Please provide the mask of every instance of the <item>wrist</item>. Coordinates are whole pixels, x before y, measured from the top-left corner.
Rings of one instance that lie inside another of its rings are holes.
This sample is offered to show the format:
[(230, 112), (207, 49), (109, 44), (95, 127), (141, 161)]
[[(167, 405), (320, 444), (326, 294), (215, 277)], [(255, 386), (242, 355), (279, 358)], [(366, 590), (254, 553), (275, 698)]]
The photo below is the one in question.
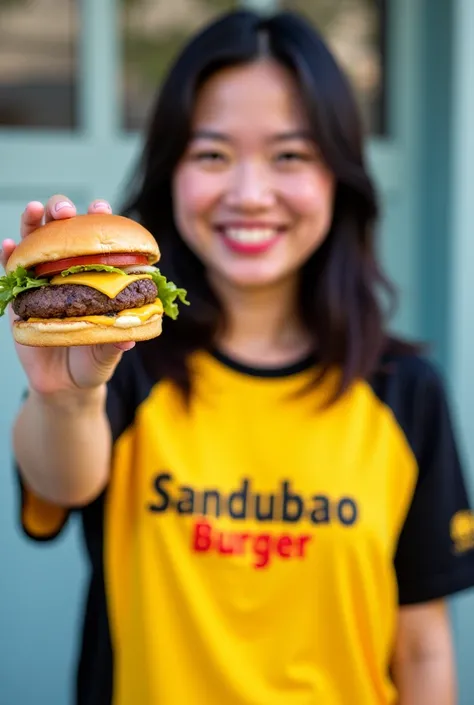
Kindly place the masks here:
[(30, 388), (28, 394), (28, 399), (30, 403), (41, 408), (45, 412), (76, 413), (86, 411), (102, 410), (105, 406), (106, 394), (106, 385), (104, 384), (99, 386), (87, 389), (70, 389), (62, 391), (48, 392), (39, 392), (34, 389)]

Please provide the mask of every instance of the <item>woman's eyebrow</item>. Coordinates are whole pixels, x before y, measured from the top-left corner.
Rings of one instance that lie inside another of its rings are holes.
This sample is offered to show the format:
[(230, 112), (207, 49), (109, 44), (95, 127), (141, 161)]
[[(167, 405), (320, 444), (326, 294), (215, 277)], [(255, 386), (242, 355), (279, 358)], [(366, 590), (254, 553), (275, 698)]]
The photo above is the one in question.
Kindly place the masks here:
[(278, 142), (292, 140), (305, 140), (307, 141), (312, 139), (310, 132), (306, 130), (295, 130), (293, 131), (283, 132), (272, 136), (270, 141), (274, 142)]
[[(309, 131), (305, 130), (295, 130), (291, 131), (278, 133), (270, 137), (269, 141), (273, 143), (298, 139), (307, 141), (312, 139)], [(208, 129), (200, 129), (193, 132), (191, 136), (192, 139), (205, 139), (226, 142), (230, 142), (232, 141), (230, 136), (224, 133)]]
[(191, 135), (191, 139), (204, 139), (220, 141), (226, 142), (230, 142), (231, 140), (229, 136), (223, 133), (218, 132), (213, 130), (202, 129), (194, 131)]

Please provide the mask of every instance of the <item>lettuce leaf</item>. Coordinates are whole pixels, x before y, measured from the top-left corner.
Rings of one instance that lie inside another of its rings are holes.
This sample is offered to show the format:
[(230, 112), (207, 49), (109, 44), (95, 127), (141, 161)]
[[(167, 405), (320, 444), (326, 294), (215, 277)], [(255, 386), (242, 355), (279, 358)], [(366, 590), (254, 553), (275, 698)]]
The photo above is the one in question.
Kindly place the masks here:
[(22, 267), (18, 266), (14, 271), (0, 277), (0, 316), (4, 314), (9, 303), (17, 296), (28, 289), (40, 287), (47, 285), (50, 281), (45, 278), (36, 278), (33, 274)]
[(156, 268), (156, 271), (150, 273), (155, 284), (158, 290), (158, 297), (161, 301), (163, 305), (164, 313), (174, 320), (177, 318), (179, 313), (178, 306), (176, 299), (180, 300), (183, 305), (190, 305), (190, 302), (186, 298), (187, 292), (184, 288), (179, 288), (172, 282), (168, 282), (165, 276)]
[(89, 265), (77, 265), (69, 268), (61, 272), (61, 276), (65, 276), (82, 272), (87, 271), (103, 271), (116, 273), (126, 275), (124, 271), (118, 268), (109, 265), (97, 264), (91, 264)]

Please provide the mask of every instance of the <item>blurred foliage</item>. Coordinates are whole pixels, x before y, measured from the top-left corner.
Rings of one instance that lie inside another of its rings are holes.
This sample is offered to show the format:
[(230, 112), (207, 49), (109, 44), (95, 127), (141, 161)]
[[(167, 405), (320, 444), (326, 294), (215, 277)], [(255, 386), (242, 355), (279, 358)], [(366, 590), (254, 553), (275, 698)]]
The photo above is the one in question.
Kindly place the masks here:
[[(192, 32), (196, 31), (202, 22), (227, 10), (243, 6), (236, 0), (194, 0), (190, 5), (190, 11), (177, 16), (166, 31), (151, 31), (140, 22), (139, 10), (148, 0), (119, 0), (122, 4), (122, 40), (124, 80), (127, 93), (146, 104), (151, 98), (175, 57)], [(280, 0), (280, 8), (301, 12), (325, 35), (329, 37), (339, 21), (351, 17), (351, 11), (359, 9), (377, 13), (381, 0)], [(154, 9), (163, 7), (168, 20), (170, 13), (168, 4), (174, 0), (154, 0)], [(377, 22), (374, 22), (373, 36), (366, 36), (364, 41), (374, 45), (376, 51), (378, 36)], [(361, 101), (370, 100), (363, 110), (370, 112), (367, 117), (368, 122), (372, 121), (372, 98), (367, 95)], [(196, 8), (196, 17), (192, 16), (191, 8)], [(347, 71), (352, 74), (351, 66), (346, 66)]]
[[(127, 71), (132, 71), (143, 85), (155, 87), (166, 72), (170, 62), (188, 37), (188, 33), (175, 30), (158, 40), (150, 39), (134, 33), (128, 33), (124, 38), (124, 54)], [(136, 0), (124, 0), (129, 3)]]
[[(183, 23), (182, 29), (177, 25), (168, 33), (154, 37), (137, 31), (132, 31), (127, 25), (127, 13), (135, 11), (144, 0), (121, 0), (124, 6), (124, 56), (127, 69), (135, 73), (138, 79), (147, 85), (156, 85), (160, 80), (169, 65), (170, 60), (174, 57), (190, 34), (189, 23)], [(284, 0), (280, 5), (284, 8), (299, 11), (312, 21), (323, 33), (327, 32), (332, 24), (347, 10), (357, 5), (373, 9), (377, 8), (378, 0)], [(200, 0), (201, 5), (206, 14), (216, 15), (222, 12), (239, 6), (238, 0)], [(155, 0), (157, 5), (167, 3), (172, 0)], [(13, 0), (0, 0), (0, 2), (10, 2)]]
[(0, 0), (0, 10), (1, 10), (5, 8), (16, 6), (14, 7), (25, 6), (32, 0)]
[[(123, 48), (126, 70), (132, 71), (142, 84), (149, 87), (155, 87), (166, 72), (170, 63), (188, 38), (190, 33), (189, 25), (186, 21), (181, 29), (178, 24), (170, 31), (154, 37), (139, 31), (133, 31), (127, 25), (127, 11), (133, 11), (140, 6), (143, 0), (122, 0), (124, 6), (124, 17), (125, 23), (123, 41)], [(201, 4), (206, 15), (215, 15), (238, 6), (237, 0), (201, 0)], [(170, 0), (156, 0), (157, 4), (170, 2)]]
[[(236, 0), (229, 2), (229, 0), (204, 0), (204, 4), (212, 10), (212, 9), (218, 12), (221, 11), (226, 10), (232, 7), (236, 7), (239, 5), (238, 0)], [(131, 8), (138, 7), (142, 4), (143, 0), (120, 0), (122, 4), (125, 8)], [(155, 0), (155, 5), (159, 6), (160, 4), (164, 5), (164, 4), (169, 2), (171, 0)], [(17, 0), (0, 0), (0, 4), (2, 1), (9, 2), (14, 2)]]
[[(380, 21), (383, 15), (383, 5), (386, 0), (282, 0), (281, 7), (299, 12), (312, 22), (330, 44), (339, 39), (339, 46), (333, 45), (335, 53), (353, 84), (366, 127), (372, 133), (381, 133), (384, 129), (382, 113), (385, 87), (383, 74), (379, 79), (373, 77), (383, 69), (380, 63), (380, 50), (381, 30)], [(354, 28), (350, 20), (360, 13), (370, 19), (363, 27), (363, 33), (360, 35), (360, 26)], [(347, 53), (341, 50), (341, 37), (347, 48), (351, 43), (353, 51)], [(371, 88), (366, 84), (372, 80), (373, 84)], [(345, 27), (341, 34), (341, 25)], [(373, 66), (369, 68), (371, 61)]]
[(216, 14), (222, 12), (239, 7), (239, 3), (235, 0), (234, 1), (226, 0), (205, 0), (205, 5), (215, 12)]
[(297, 11), (310, 19), (321, 32), (326, 33), (334, 22), (340, 18), (344, 13), (355, 8), (365, 8), (370, 11), (377, 11), (380, 4), (380, 0), (284, 0), (281, 4), (284, 9)]

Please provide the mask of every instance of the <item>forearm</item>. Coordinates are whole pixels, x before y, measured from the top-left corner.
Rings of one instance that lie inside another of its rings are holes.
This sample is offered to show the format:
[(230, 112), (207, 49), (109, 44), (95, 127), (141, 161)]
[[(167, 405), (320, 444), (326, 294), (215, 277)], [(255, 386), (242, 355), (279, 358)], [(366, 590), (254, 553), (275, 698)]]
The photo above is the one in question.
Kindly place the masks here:
[(398, 705), (456, 705), (457, 701), (455, 683), (454, 668), (450, 657), (427, 656), (426, 658), (407, 660), (398, 664), (394, 668), (394, 678), (399, 694)]
[(105, 410), (105, 386), (86, 392), (70, 392), (48, 396), (40, 395), (32, 391), (22, 407), (14, 425), (13, 436), (14, 453), (22, 476), (27, 486), (42, 497), (61, 506), (70, 506), (86, 504), (96, 497), (108, 481), (111, 451), (111, 433)]

